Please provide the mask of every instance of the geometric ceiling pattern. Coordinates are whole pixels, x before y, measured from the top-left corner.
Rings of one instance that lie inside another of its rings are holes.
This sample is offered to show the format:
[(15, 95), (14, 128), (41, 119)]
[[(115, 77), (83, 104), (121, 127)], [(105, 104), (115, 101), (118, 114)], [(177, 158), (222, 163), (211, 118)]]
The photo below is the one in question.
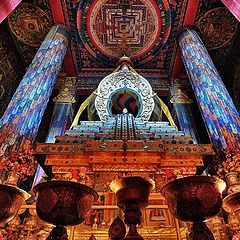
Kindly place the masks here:
[(51, 24), (47, 14), (40, 8), (32, 4), (22, 3), (16, 8), (16, 9), (8, 18), (8, 24), (16, 38), (28, 45), (36, 47), (39, 47), (41, 43), (44, 39), (51, 27)]
[[(177, 1), (157, 0), (136, 0), (132, 1), (124, 0), (112, 1), (114, 0), (101, 1), (81, 0), (83, 1), (73, 3), (69, 0), (59, 0), (61, 3), (64, 19), (64, 23), (68, 25), (71, 29), (72, 34), (71, 55), (72, 66), (79, 80), (79, 88), (95, 88), (100, 80), (114, 69), (119, 56), (125, 54), (131, 57), (135, 68), (150, 81), (153, 86), (157, 86), (161, 80), (161, 85), (168, 84), (174, 64), (177, 48), (176, 37), (179, 30), (184, 25), (185, 14), (188, 7), (198, 9), (198, 1), (181, 0)], [(188, 17), (193, 24), (195, 10)], [(52, 12), (60, 10), (52, 5)]]
[[(44, 36), (49, 28), (50, 18), (56, 23), (61, 23), (66, 25), (70, 28), (72, 39), (65, 60), (65, 69), (68, 75), (77, 77), (77, 89), (95, 89), (101, 79), (113, 71), (120, 56), (125, 55), (130, 57), (136, 70), (147, 79), (156, 91), (168, 91), (171, 82), (187, 78), (178, 49), (177, 36), (182, 27), (188, 25), (194, 26), (209, 51), (216, 65), (222, 67), (238, 29), (238, 22), (219, 0), (120, 0), (106, 0), (102, 1), (96, 0), (34, 0), (35, 7), (28, 7), (24, 3), (20, 4), (13, 20), (9, 16), (9, 22), (12, 32), (20, 41), (31, 47), (40, 43), (34, 40)], [(26, 56), (28, 52), (24, 45), (25, 52), (21, 55)], [(21, 28), (20, 25), (26, 26)]]
[(144, 64), (149, 61), (158, 54), (167, 41), (171, 30), (171, 11), (168, 3), (166, 0), (158, 3), (152, 0), (148, 1), (144, 0), (120, 1), (116, 4), (116, 0), (100, 1), (97, 0), (93, 1), (82, 1), (78, 8), (77, 15), (77, 26), (80, 39), (91, 55), (96, 59), (114, 67), (116, 62), (121, 56), (126, 55), (131, 58), (135, 66)]

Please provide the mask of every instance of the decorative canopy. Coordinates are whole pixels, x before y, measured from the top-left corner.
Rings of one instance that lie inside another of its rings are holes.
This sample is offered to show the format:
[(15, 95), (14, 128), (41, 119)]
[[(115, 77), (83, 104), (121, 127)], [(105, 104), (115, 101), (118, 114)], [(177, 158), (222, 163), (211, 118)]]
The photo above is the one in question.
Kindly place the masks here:
[[(113, 117), (112, 107), (113, 105), (113, 95), (116, 99), (116, 95), (121, 94), (127, 94), (131, 96), (135, 99), (135, 102), (139, 104), (138, 109), (136, 116), (137, 118), (141, 118), (144, 122), (149, 120), (154, 109), (154, 98), (153, 100), (154, 93), (151, 86), (147, 80), (138, 74), (132, 71), (135, 71), (126, 63), (122, 63), (119, 70), (109, 75), (103, 79), (100, 83), (96, 92), (95, 107), (96, 108), (101, 121), (105, 121), (112, 117)], [(128, 106), (123, 106), (123, 108)]]

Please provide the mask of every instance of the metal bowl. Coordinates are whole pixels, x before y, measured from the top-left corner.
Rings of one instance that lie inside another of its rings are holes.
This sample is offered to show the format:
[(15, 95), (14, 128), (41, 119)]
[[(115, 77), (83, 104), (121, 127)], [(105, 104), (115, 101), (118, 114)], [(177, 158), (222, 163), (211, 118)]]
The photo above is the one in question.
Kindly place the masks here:
[(81, 223), (86, 219), (88, 211), (90, 210), (93, 204), (98, 198), (98, 194), (91, 188), (85, 185), (79, 183), (67, 181), (51, 181), (37, 184), (33, 189), (36, 194), (37, 199), (36, 202), (36, 210), (39, 218), (46, 222), (56, 225), (61, 225), (65, 226), (72, 225), (77, 225)]
[(30, 196), (28, 193), (23, 190), (11, 185), (6, 185), (0, 184), (0, 223), (2, 224), (6, 223), (10, 221), (15, 217), (21, 206), (24, 200), (27, 200)]
[(232, 213), (237, 211), (240, 210), (240, 192), (235, 192), (237, 193), (233, 193), (229, 195), (223, 199), (223, 209), (229, 213)]
[(150, 179), (146, 179), (142, 177), (137, 176), (134, 176), (130, 177), (126, 177), (118, 179), (110, 183), (110, 189), (114, 192), (116, 193), (118, 207), (122, 208), (126, 205), (132, 204), (136, 204), (141, 208), (146, 207), (148, 204), (148, 200), (150, 192), (155, 186), (155, 185), (154, 181)]
[(171, 212), (175, 217), (183, 221), (190, 221), (194, 222), (203, 221), (211, 217), (216, 215), (220, 211), (222, 204), (222, 198), (221, 193), (225, 188), (226, 184), (221, 180), (216, 178), (205, 176), (192, 176), (175, 180), (165, 185), (161, 190), (162, 195), (165, 197)]

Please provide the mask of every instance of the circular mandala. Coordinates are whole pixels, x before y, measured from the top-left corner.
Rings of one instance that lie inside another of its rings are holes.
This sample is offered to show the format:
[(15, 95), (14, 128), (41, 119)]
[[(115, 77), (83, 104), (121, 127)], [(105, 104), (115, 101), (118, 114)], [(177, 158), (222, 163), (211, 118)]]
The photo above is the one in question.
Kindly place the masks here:
[(217, 49), (224, 46), (225, 45), (232, 39), (236, 32), (238, 27), (238, 22), (234, 17), (229, 11), (228, 9), (224, 7), (219, 7), (221, 8), (216, 8), (204, 14), (199, 20), (197, 24), (198, 29), (202, 36), (202, 39), (205, 45), (208, 50), (212, 50)]
[(171, 28), (171, 17), (169, 3), (165, 0), (160, 1), (148, 0), (138, 0), (128, 1), (118, 0), (120, 1), (110, 0), (101, 1), (95, 0), (94, 1), (86, 0), (80, 3), (78, 7), (76, 23), (79, 35), (81, 41), (92, 56), (97, 59), (107, 63), (111, 62), (115, 65), (116, 61), (124, 54), (131, 58), (135, 65), (144, 63), (152, 59), (160, 50), (166, 42), (169, 36)]
[(25, 3), (21, 3), (16, 9), (8, 18), (9, 27), (10, 27), (14, 35), (21, 41), (28, 45), (30, 45), (36, 47), (40, 46), (40, 45), (44, 39), (51, 27), (51, 23), (47, 15), (43, 10), (36, 6), (32, 4)]

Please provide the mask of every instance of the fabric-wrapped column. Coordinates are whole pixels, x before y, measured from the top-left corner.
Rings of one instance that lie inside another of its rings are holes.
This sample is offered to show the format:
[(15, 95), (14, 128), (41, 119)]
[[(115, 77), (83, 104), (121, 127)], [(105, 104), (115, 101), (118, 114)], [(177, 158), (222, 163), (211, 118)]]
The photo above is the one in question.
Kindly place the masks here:
[(185, 133), (186, 137), (192, 138), (195, 145), (198, 141), (198, 136), (195, 124), (193, 119), (192, 112), (190, 106), (190, 105), (193, 101), (188, 97), (186, 93), (185, 93), (179, 88), (177, 89), (173, 88), (172, 87), (171, 92), (172, 97), (171, 97), (170, 101), (173, 105), (174, 114), (176, 114), (177, 119), (180, 129), (181, 130)]
[[(65, 130), (69, 128), (71, 123), (72, 123), (74, 111), (74, 106), (76, 102), (76, 78), (70, 77), (66, 77), (60, 80), (62, 81), (59, 93), (53, 100), (55, 103), (52, 117), (51, 122), (45, 142), (50, 143), (54, 143), (56, 139), (56, 136), (60, 136), (64, 135)], [(44, 174), (44, 170), (42, 169), (40, 165), (39, 164), (36, 172), (35, 177), (33, 184), (33, 187), (39, 182)]]
[(54, 84), (66, 53), (67, 48), (70, 37), (69, 31), (67, 29), (64, 25), (54, 25), (51, 29), (40, 47), (10, 102), (0, 122), (0, 157), (3, 165), (5, 166), (9, 163), (4, 156), (8, 156), (11, 155), (12, 151), (18, 151), (19, 147), (24, 145), (26, 139), (31, 143), (36, 137), (41, 120), (53, 89)]
[(239, 147), (239, 142), (238, 142), (240, 130), (240, 121), (239, 114), (236, 109), (229, 94), (224, 85), (208, 53), (201, 40), (195, 31), (187, 27), (179, 36), (179, 43), (184, 64), (186, 69), (199, 105), (200, 109), (212, 143), (220, 150), (226, 149), (229, 146)]
[(57, 136), (61, 136), (64, 134), (65, 130), (69, 128), (71, 123), (72, 123), (74, 111), (74, 105), (76, 102), (76, 88), (75, 86), (76, 82), (76, 78), (71, 77), (67, 77), (63, 79), (62, 78), (62, 82), (61, 87), (59, 93), (53, 100), (55, 104), (54, 105), (54, 109), (52, 118), (47, 137), (46, 142), (50, 143), (54, 143), (56, 139), (54, 138)]

